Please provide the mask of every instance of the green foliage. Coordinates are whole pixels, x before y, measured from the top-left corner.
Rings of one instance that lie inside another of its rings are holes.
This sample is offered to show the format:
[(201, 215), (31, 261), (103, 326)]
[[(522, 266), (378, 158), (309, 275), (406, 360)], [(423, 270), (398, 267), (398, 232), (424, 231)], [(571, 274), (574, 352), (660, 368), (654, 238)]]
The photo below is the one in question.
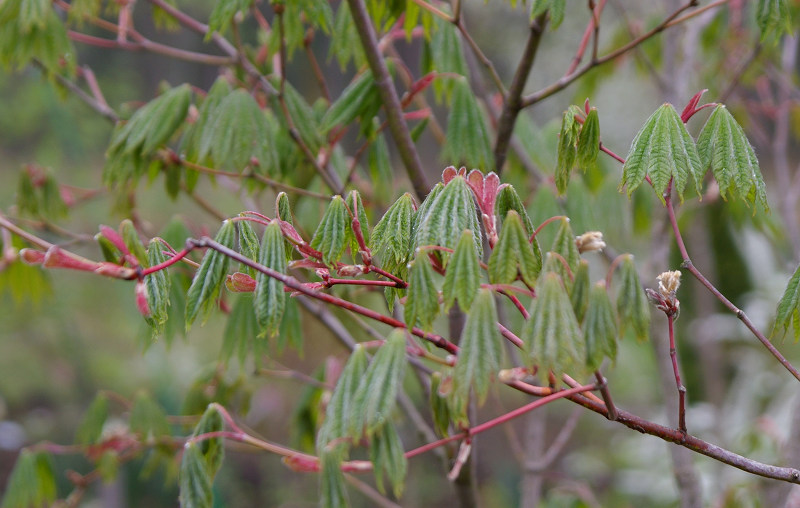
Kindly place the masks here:
[(75, 442), (79, 444), (88, 445), (98, 443), (101, 439), (103, 427), (108, 417), (108, 397), (103, 393), (98, 393), (87, 410), (76, 432), (75, 438)]
[[(278, 280), (259, 271), (256, 276), (256, 286), (254, 298), (254, 306), (258, 324), (261, 330), (258, 336), (274, 336), (279, 330), (286, 305), (285, 301), (284, 284)], [(273, 221), (266, 227), (261, 246), (259, 263), (280, 273), (284, 273), (286, 269), (286, 254), (284, 250), (284, 239), (281, 232), (280, 226), (277, 221)]]
[[(221, 466), (224, 459), (224, 443), (222, 437), (207, 438), (196, 442), (197, 448), (204, 460), (209, 477), (213, 479)], [(210, 404), (195, 427), (192, 433), (192, 439), (202, 435), (224, 430), (224, 419), (217, 405)]]
[[(202, 323), (206, 320), (214, 308), (229, 265), (229, 258), (213, 249), (208, 249), (193, 279), (186, 296), (186, 330), (188, 331), (195, 320), (200, 317)], [(215, 241), (229, 248), (234, 248), (235, 228), (233, 221), (225, 221), (216, 236)]]
[[(457, 175), (435, 196), (431, 193), (417, 212), (415, 219), (419, 218), (418, 227), (415, 232), (415, 243), (417, 247), (434, 245), (454, 249), (465, 229), (474, 232), (474, 245), (479, 258), (482, 257), (482, 239), (481, 228), (474, 205), (472, 193), (463, 177)], [(446, 260), (450, 257), (443, 254), (442, 259)], [(425, 207), (427, 200), (431, 200), (429, 205)]]
[(36, 183), (34, 180), (33, 169), (27, 168), (21, 172), (17, 190), (17, 207), (21, 213), (52, 220), (61, 218), (67, 215), (68, 210), (61, 195), (60, 188), (51, 171), (47, 169), (36, 175)]
[(564, 194), (569, 183), (571, 171), (574, 167), (577, 157), (577, 145), (581, 129), (581, 125), (575, 120), (575, 116), (581, 114), (581, 110), (576, 106), (571, 106), (563, 115), (561, 129), (559, 136), (558, 151), (558, 160), (555, 172), (555, 183), (559, 194)]
[(384, 475), (388, 476), (392, 486), (394, 496), (399, 498), (402, 494), (408, 465), (403, 446), (395, 426), (388, 422), (375, 433), (370, 443), (370, 460), (374, 466), (374, 474), (377, 487), (381, 493), (385, 493), (383, 481)]
[(208, 31), (205, 37), (205, 41), (209, 41), (215, 32), (223, 33), (229, 27), (234, 16), (238, 13), (244, 11), (250, 7), (252, 0), (217, 0), (210, 15), (208, 25)]
[(640, 282), (631, 254), (625, 254), (619, 267), (620, 282), (617, 297), (617, 311), (620, 322), (620, 331), (624, 334), (627, 328), (631, 326), (638, 340), (646, 340), (649, 335), (650, 312), (648, 300)]
[(792, 34), (792, 25), (787, 0), (758, 0), (756, 11), (756, 15), (757, 23), (761, 32), (761, 40), (762, 42), (768, 39), (773, 39), (773, 41), (778, 41), (783, 33)]
[(442, 291), (445, 304), (445, 310), (449, 310), (457, 299), (461, 309), (469, 310), (480, 286), (480, 261), (475, 251), (472, 231), (464, 230), (450, 261), (446, 272)]
[(600, 129), (599, 118), (596, 108), (591, 108), (582, 126), (578, 140), (576, 150), (577, 154), (577, 164), (584, 172), (595, 168), (600, 150)]
[(510, 210), (505, 218), (499, 238), (489, 259), (488, 268), (489, 280), (494, 284), (508, 284), (514, 281), (519, 273), (526, 285), (533, 286), (542, 266), (541, 253), (532, 248), (519, 215), (514, 210)]
[(157, 438), (163, 436), (169, 435), (170, 429), (165, 413), (152, 398), (143, 391), (139, 391), (135, 397), (131, 412), (129, 425), (131, 432), (140, 435), (143, 440), (148, 440)]
[(429, 404), (433, 418), (434, 428), (438, 435), (443, 436), (447, 436), (449, 432), (449, 426), (452, 418), (449, 404), (446, 398), (439, 390), (442, 385), (442, 376), (440, 372), (434, 372), (431, 376), (431, 385), (429, 399)]
[(57, 488), (52, 457), (44, 452), (35, 452), (23, 448), (10, 474), (2, 501), (1, 508), (26, 508), (51, 506), (57, 495)]
[(604, 282), (602, 281), (594, 285), (589, 296), (583, 328), (583, 334), (585, 342), (586, 356), (586, 365), (589, 370), (595, 370), (599, 368), (604, 358), (607, 357), (613, 360), (616, 358), (617, 348), (616, 340), (617, 336), (617, 330), (616, 319), (610, 299)]
[(335, 57), (342, 71), (344, 71), (349, 61), (354, 60), (355, 67), (361, 68), (365, 61), (364, 53), (347, 2), (340, 2), (334, 18), (333, 32), (337, 35), (331, 41), (329, 55)]
[[(510, 210), (515, 211), (522, 220), (528, 237), (532, 236), (535, 230), (534, 226), (521, 199), (513, 186), (504, 184), (499, 187), (495, 202), (495, 214), (501, 221), (504, 220)], [(541, 259), (541, 251), (537, 241), (535, 238), (532, 244), (537, 256)]]
[(342, 457), (342, 453), (336, 450), (326, 450), (321, 451), (320, 458), (320, 506), (323, 508), (345, 508), (349, 506), (344, 476), (341, 470)]
[(497, 326), (497, 314), (493, 292), (487, 289), (481, 289), (468, 313), (461, 337), (458, 359), (453, 372), (453, 385), (452, 390), (453, 410), (460, 415), (460, 419), (465, 419), (471, 389), (473, 388), (480, 404), (484, 401), (488, 392), (491, 376), (495, 374), (499, 368), (502, 356), (501, 338)]
[(67, 35), (66, 27), (53, 9), (52, 3), (46, 0), (6, 0), (0, 3), (0, 64), (6, 67), (15, 67), (20, 69), (34, 61), (39, 61), (48, 74), (75, 74), (75, 49)]
[(226, 362), (235, 355), (241, 365), (244, 365), (247, 358), (248, 346), (252, 341), (255, 357), (257, 361), (265, 351), (259, 346), (266, 345), (264, 340), (254, 340), (260, 332), (254, 309), (253, 299), (251, 295), (241, 294), (233, 303), (223, 334), (223, 343), (221, 351), (221, 359)]
[[(438, 17), (433, 17), (432, 33), (429, 42), (425, 47), (426, 51), (423, 55), (423, 68), (425, 72), (435, 72), (439, 74), (445, 73), (466, 76), (469, 72), (462, 45), (462, 41), (457, 29), (454, 25), (443, 20)], [(444, 95), (449, 101), (454, 89), (458, 84), (458, 79), (438, 79), (433, 82), (433, 87), (438, 101)]]
[[(188, 160), (199, 163), (210, 163), (204, 159), (210, 153), (212, 144), (216, 133), (215, 124), (220, 103), (231, 94), (231, 86), (224, 77), (218, 77), (201, 103), (196, 117), (186, 130), (180, 145), (181, 154)], [(198, 155), (202, 152), (204, 157)]]
[(681, 200), (688, 180), (691, 175), (695, 189), (699, 195), (702, 177), (702, 168), (695, 144), (680, 117), (671, 104), (664, 104), (651, 115), (634, 139), (623, 168), (623, 175), (619, 189), (627, 188), (628, 196), (649, 176), (657, 196), (664, 204), (664, 194), (671, 180)]
[(346, 127), (353, 123), (356, 119), (360, 120), (361, 127), (360, 132), (367, 137), (373, 129), (372, 119), (378, 112), (381, 106), (380, 94), (377, 85), (371, 72), (367, 71), (357, 77), (342, 93), (326, 112), (322, 120), (321, 130), (326, 133), (335, 127), (340, 126)]
[(433, 271), (427, 254), (421, 252), (411, 264), (408, 283), (408, 293), (404, 313), (406, 324), (410, 327), (419, 326), (426, 330), (432, 329), (433, 322), (440, 310), (438, 292), (433, 280)]
[(570, 297), (576, 317), (579, 323), (583, 322), (589, 300), (590, 289), (589, 266), (588, 261), (581, 259), (577, 270), (574, 275), (574, 281), (570, 293)]
[(363, 346), (357, 345), (350, 356), (341, 374), (328, 404), (325, 419), (317, 435), (317, 451), (321, 454), (332, 441), (347, 436), (348, 432), (349, 421), (353, 412), (355, 394), (361, 379), (367, 369), (367, 357)]
[(558, 274), (550, 272), (543, 272), (537, 285), (537, 298), (533, 301), (530, 311), (530, 316), (523, 329), (521, 337), (524, 341), (530, 365), (537, 365), (543, 376), (549, 371), (555, 374), (568, 373), (574, 376), (584, 371), (585, 353), (583, 338), (568, 295)]
[(179, 499), (181, 508), (211, 508), (213, 502), (212, 479), (199, 443), (188, 441), (184, 447), (180, 471), (179, 483), (180, 495)]
[(339, 195), (334, 196), (318, 226), (311, 242), (311, 246), (321, 252), (323, 256), (323, 262), (330, 266), (338, 262), (341, 258), (348, 244), (347, 240), (350, 229), (350, 218), (344, 201)]
[(728, 192), (734, 197), (738, 197), (750, 205), (760, 204), (765, 210), (769, 211), (764, 182), (755, 153), (743, 130), (724, 105), (718, 105), (708, 119), (697, 139), (697, 147), (703, 171), (710, 166), (715, 179), (719, 185), (720, 195), (725, 199)]
[(148, 266), (148, 256), (134, 225), (130, 219), (124, 219), (120, 225), (120, 232), (126, 248), (136, 259), (141, 266)]
[(575, 273), (578, 269), (581, 258), (576, 245), (575, 236), (571, 227), (569, 219), (564, 218), (560, 220), (560, 225), (550, 251), (557, 253), (565, 260), (571, 274), (569, 274), (562, 263), (555, 264), (556, 272), (560, 274), (564, 282), (572, 281)]
[(564, 19), (566, 6), (566, 0), (534, 0), (531, 5), (531, 19), (540, 15), (548, 11), (551, 29), (555, 30), (560, 26)]
[(407, 261), (412, 250), (412, 227), (414, 216), (413, 197), (408, 193), (404, 193), (386, 212), (374, 228), (372, 232), (372, 249), (380, 255), (384, 262), (396, 266), (403, 264)]
[(492, 169), (494, 164), (490, 142), (489, 131), (482, 112), (466, 78), (456, 78), (452, 80), (453, 96), (448, 118), (445, 142), (441, 152), (441, 159), (448, 162), (456, 161), (467, 166), (484, 168), (488, 171)]
[(357, 241), (354, 219), (358, 219), (359, 228), (365, 244), (368, 247), (370, 243), (370, 229), (367, 214), (359, 192), (354, 190), (347, 194), (346, 201), (347, 209), (356, 216), (350, 219), (350, 227), (346, 230), (348, 235), (351, 252), (355, 258), (355, 253), (360, 250), (360, 246)]
[(800, 340), (800, 266), (798, 266), (787, 284), (787, 286), (777, 306), (777, 311), (774, 325), (771, 334), (772, 338), (779, 331), (779, 327), (782, 327), (781, 336), (785, 335), (791, 323), (795, 340)]

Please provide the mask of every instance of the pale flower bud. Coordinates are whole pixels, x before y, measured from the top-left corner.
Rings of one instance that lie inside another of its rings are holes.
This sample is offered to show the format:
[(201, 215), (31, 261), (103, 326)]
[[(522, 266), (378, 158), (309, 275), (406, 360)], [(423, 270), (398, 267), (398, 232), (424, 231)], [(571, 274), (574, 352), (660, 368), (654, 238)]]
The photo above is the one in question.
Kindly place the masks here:
[(604, 241), (602, 232), (596, 231), (590, 231), (576, 237), (576, 244), (577, 248), (580, 253), (595, 251), (599, 251), (606, 247), (606, 243)]
[(659, 291), (664, 298), (670, 299), (674, 299), (677, 291), (680, 285), (681, 272), (676, 270), (677, 271), (669, 271), (661, 273), (657, 278)]

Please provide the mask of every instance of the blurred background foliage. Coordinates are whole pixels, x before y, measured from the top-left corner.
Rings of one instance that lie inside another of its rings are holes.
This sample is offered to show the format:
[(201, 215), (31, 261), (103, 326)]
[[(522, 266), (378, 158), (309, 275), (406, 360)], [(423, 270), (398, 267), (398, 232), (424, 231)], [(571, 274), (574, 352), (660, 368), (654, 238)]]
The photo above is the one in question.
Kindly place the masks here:
[[(630, 200), (617, 192), (621, 166), (604, 156), (597, 171), (574, 177), (565, 197), (556, 196), (552, 181), (562, 111), (588, 98), (600, 112), (602, 142), (622, 156), (645, 119), (665, 100), (681, 108), (698, 89), (708, 88), (708, 101), (723, 100), (745, 128), (761, 160), (773, 213), (754, 212), (738, 201), (723, 202), (710, 188), (701, 202), (688, 196), (679, 217), (694, 263), (763, 330), (771, 329), (775, 305), (800, 252), (796, 203), (800, 98), (797, 87), (797, 39), (792, 34), (762, 44), (754, 19), (755, 2), (729, 2), (645, 42), (628, 55), (589, 72), (569, 88), (523, 111), (516, 128), (519, 151), (538, 172), (529, 174), (517, 156), (511, 156), (501, 179), (517, 186), (535, 225), (554, 215), (569, 214), (574, 232), (602, 230), (611, 252), (634, 252), (644, 284), (654, 286), (656, 274), (681, 264), (663, 224), (663, 212), (649, 188), (638, 190)], [(251, 361), (219, 363), (227, 319), (217, 314), (184, 339), (179, 319), (174, 340), (150, 341), (150, 333), (137, 312), (130, 285), (79, 273), (40, 270), (17, 264), (0, 273), (0, 485), (4, 485), (21, 446), (40, 441), (71, 443), (83, 414), (98, 391), (106, 390), (132, 401), (143, 389), (170, 415), (197, 413), (213, 398), (239, 409), (245, 425), (275, 441), (313, 450), (313, 414), (294, 414), (297, 401), (321, 396), (319, 391), (274, 374), (287, 368), (324, 378), (322, 365), (341, 366), (348, 354), (308, 309), (301, 309), (304, 348), (271, 349), (259, 368)], [(220, 221), (184, 192), (168, 200), (161, 177), (139, 183), (134, 207), (120, 207), (119, 196), (100, 187), (100, 177), (113, 126), (34, 65), (0, 72), (0, 207), (53, 242), (74, 242), (74, 249), (94, 259), (100, 253), (90, 240), (100, 223), (116, 226), (133, 209), (152, 236), (171, 227), (175, 246), (181, 245), (181, 223), (194, 233), (216, 230)], [(681, 497), (674, 478), (669, 445), (576, 410), (564, 401), (477, 438), (479, 493), (484, 506), (512, 506), (524, 499), (524, 482), (543, 481), (542, 506), (677, 506)], [(798, 464), (800, 407), (796, 386), (736, 320), (691, 279), (680, 290), (679, 349), (689, 396), (688, 418), (691, 433), (763, 462)], [(148, 52), (103, 49), (76, 43), (77, 61), (93, 70), (109, 104), (126, 117), (165, 88), (186, 82), (206, 92), (220, 73), (216, 67), (184, 62)], [(315, 506), (317, 476), (291, 472), (276, 457), (233, 446), (214, 486), (217, 506)], [(671, 380), (660, 380), (657, 356), (667, 357), (664, 333), (655, 331), (651, 344), (622, 339), (616, 364), (607, 372), (618, 405), (659, 423), (671, 420)], [(511, 80), (529, 29), (528, 8), (495, 0), (463, 2), (465, 24), (504, 80)], [(89, 491), (85, 506), (175, 506), (175, 464), (168, 459), (147, 477), (144, 458), (123, 466), (118, 477)], [(777, 506), (788, 488), (753, 477), (700, 456), (690, 456), (709, 506)], [(19, 181), (30, 167), (48, 168), (55, 181), (98, 192), (60, 217), (19, 216), (15, 211)], [(533, 92), (559, 79), (573, 56), (589, 14), (582, 2), (567, 2), (564, 24), (544, 35), (526, 91)], [(600, 49), (616, 47), (653, 26), (680, 5), (676, 1), (644, 2), (610, 1), (602, 21)], [(435, 458), (412, 458), (402, 506), (450, 506), (453, 494)], [(266, 187), (246, 195), (228, 183), (202, 178), (195, 191), (226, 217), (247, 209), (271, 210), (275, 192)], [(391, 180), (363, 159), (355, 184), (367, 189), (378, 172), (369, 208), (371, 224), (409, 185), (393, 147), (390, 151)], [(316, 33), (310, 46), (336, 99), (357, 70), (330, 55), (339, 33)], [(209, 48), (200, 35), (155, 27), (150, 6), (141, 1), (134, 11), (136, 29), (157, 41), (198, 52)], [(312, 106), (323, 99), (299, 46), (286, 68), (287, 79)], [(558, 459), (541, 471), (525, 442), (551, 443), (563, 427), (578, 426)], [(417, 143), (429, 181), (436, 182), (444, 166), (458, 161), (443, 159), (435, 136), (425, 134)], [(479, 422), (529, 401), (523, 394), (493, 387)], [(326, 201), (292, 196), (299, 230), (314, 231)], [(416, 77), (424, 74), (425, 44), (398, 38), (394, 48)], [(471, 52), (464, 50), (466, 72), (485, 112), (492, 86)], [(179, 2), (194, 17), (207, 20), (215, 1)], [(241, 39), (250, 42), (264, 36), (250, 16), (239, 25)], [(87, 461), (58, 457), (55, 471), (89, 469)], [(351, 128), (341, 144), (349, 155), (364, 142)], [(789, 360), (800, 361), (796, 343), (776, 341)], [(431, 106), (440, 123), (449, 115), (445, 101)], [(307, 189), (327, 193), (322, 181), (305, 177)], [(688, 127), (696, 135), (706, 117), (701, 113)], [(556, 228), (543, 231), (540, 243), (549, 246)], [(604, 276), (605, 266), (592, 262), (593, 279)], [(400, 433), (413, 441), (414, 429), (405, 422)], [(352, 495), (354, 506), (372, 506), (368, 499)], [(405, 383), (413, 399), (422, 401), (415, 384)], [(68, 492), (68, 480), (58, 474), (59, 492)], [(654, 317), (654, 330), (666, 328), (662, 315)], [(258, 7), (272, 22), (272, 7), (260, 3)], [(378, 296), (358, 296), (380, 307)], [(790, 167), (788, 185), (780, 167)]]

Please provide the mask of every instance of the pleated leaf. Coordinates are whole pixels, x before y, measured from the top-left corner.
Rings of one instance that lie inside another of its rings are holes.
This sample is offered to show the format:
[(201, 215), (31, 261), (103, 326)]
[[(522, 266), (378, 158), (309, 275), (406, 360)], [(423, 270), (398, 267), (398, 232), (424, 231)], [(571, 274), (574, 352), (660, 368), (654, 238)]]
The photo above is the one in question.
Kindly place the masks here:
[(209, 127), (211, 136), (203, 136), (198, 156), (201, 161), (209, 156), (217, 168), (232, 171), (242, 171), (254, 159), (258, 160), (260, 165), (271, 169), (270, 155), (267, 149), (272, 136), (271, 126), (265, 114), (251, 95), (244, 90), (238, 89), (227, 95), (219, 104), (215, 111), (215, 119)]
[[(224, 459), (224, 443), (222, 437), (215, 437), (196, 442), (196, 445), (205, 463), (209, 477), (212, 481), (221, 466)], [(222, 415), (215, 406), (210, 404), (195, 427), (192, 433), (192, 437), (196, 437), (201, 435), (224, 430), (224, 421)]]
[(443, 437), (448, 435), (451, 418), (450, 406), (446, 398), (440, 391), (440, 387), (442, 384), (442, 374), (439, 372), (434, 372), (431, 376), (431, 384), (429, 400), (434, 425), (434, 429), (438, 435)]
[[(425, 72), (450, 73), (466, 76), (469, 71), (463, 50), (461, 38), (457, 28), (453, 24), (433, 16), (433, 32), (430, 37), (429, 50), (426, 54), (427, 60), (423, 66)], [(438, 101), (443, 94), (450, 101), (452, 92), (457, 85), (453, 79), (436, 79), (432, 84)]]
[[(346, 200), (346, 204), (350, 211), (355, 214), (360, 226), (361, 232), (365, 243), (369, 248), (370, 242), (370, 231), (368, 218), (360, 194), (355, 190), (348, 193)], [(349, 221), (350, 226), (347, 230), (350, 241), (351, 251), (354, 255), (360, 248), (355, 235), (355, 230), (352, 217)]]
[(648, 299), (641, 285), (632, 255), (626, 254), (618, 269), (620, 283), (617, 298), (617, 309), (620, 325), (620, 332), (624, 334), (630, 326), (639, 340), (646, 340), (649, 335), (650, 312)]
[(480, 167), (488, 171), (492, 169), (494, 161), (490, 144), (489, 131), (482, 112), (466, 78), (448, 79), (452, 82), (453, 90), (452, 102), (448, 119), (444, 145), (441, 152), (441, 159), (448, 163), (452, 162), (462, 164), (471, 167)]
[(570, 297), (578, 322), (582, 323), (585, 315), (589, 299), (590, 289), (589, 266), (587, 260), (581, 259), (577, 270), (574, 275), (574, 281), (570, 293)]
[(205, 38), (207, 42), (215, 32), (223, 33), (230, 25), (233, 18), (237, 13), (246, 10), (252, 4), (252, 0), (217, 0), (211, 13), (209, 16), (208, 31)]
[(204, 158), (210, 154), (211, 148), (216, 132), (213, 127), (219, 113), (218, 109), (223, 100), (231, 94), (231, 88), (226, 78), (220, 77), (214, 83), (199, 106), (197, 117), (193, 123), (188, 127), (181, 143), (181, 152), (188, 160), (200, 163), (207, 162), (199, 157), (200, 153), (204, 154)]
[(396, 403), (396, 398), (404, 377), (406, 365), (406, 330), (396, 328), (389, 335), (372, 360), (360, 381), (357, 389), (352, 399), (352, 404), (348, 418), (348, 433), (352, 438), (357, 439), (363, 435), (370, 438), (383, 426), (388, 422)]
[[(259, 271), (256, 276), (256, 287), (254, 295), (254, 305), (257, 321), (261, 330), (259, 336), (273, 336), (279, 331), (280, 325), (285, 308), (285, 300), (284, 283)], [(259, 263), (280, 273), (284, 273), (286, 269), (286, 254), (284, 248), (284, 240), (278, 221), (272, 221), (265, 230), (261, 245)]]
[(557, 154), (558, 158), (555, 173), (555, 181), (557, 190), (560, 195), (565, 193), (570, 179), (571, 172), (574, 167), (577, 157), (577, 150), (576, 146), (581, 127), (579, 123), (575, 121), (575, 115), (581, 112), (577, 106), (572, 106), (563, 114)]
[(380, 94), (377, 85), (371, 72), (367, 71), (361, 74), (347, 86), (340, 96), (329, 108), (322, 119), (321, 130), (326, 133), (336, 126), (348, 126), (359, 117), (362, 124), (362, 131), (371, 129), (373, 117), (377, 114), (381, 104)]
[(406, 304), (404, 312), (406, 324), (410, 327), (419, 326), (426, 330), (430, 330), (439, 311), (439, 303), (438, 292), (434, 283), (433, 271), (427, 254), (419, 254), (411, 264), (409, 275)]
[(423, 220), (428, 214), (432, 205), (444, 189), (444, 185), (442, 182), (438, 182), (431, 190), (419, 206), (413, 217), (412, 228), (412, 237), (415, 241), (421, 224)]
[(343, 199), (338, 194), (333, 198), (320, 222), (311, 242), (311, 246), (315, 249), (319, 250), (323, 255), (323, 262), (329, 265), (333, 265), (340, 260), (347, 246), (347, 238), (350, 227), (350, 219)]
[(756, 17), (759, 28), (761, 31), (761, 40), (762, 42), (771, 37), (777, 41), (783, 33), (792, 34), (791, 18), (787, 0), (759, 0), (756, 9)]
[[(569, 219), (563, 217), (552, 246), (551, 251), (561, 255), (566, 261), (573, 275), (577, 271), (581, 258), (576, 245), (576, 237), (571, 227)], [(564, 279), (566, 281), (568, 277)]]
[(239, 235), (239, 248), (240, 252), (252, 260), (258, 261), (260, 256), (260, 243), (251, 221), (247, 220), (236, 221)]
[(617, 332), (616, 317), (604, 282), (600, 281), (591, 288), (583, 329), (586, 352), (586, 367), (592, 371), (597, 370), (605, 357), (615, 360), (617, 351)]
[(347, 508), (349, 504), (344, 476), (341, 470), (342, 457), (342, 453), (336, 450), (324, 450), (320, 455), (320, 504), (321, 508)]
[[(499, 187), (495, 202), (495, 214), (501, 221), (504, 220), (510, 210), (514, 210), (522, 220), (525, 227), (526, 234), (530, 237), (534, 232), (535, 228), (520, 197), (512, 185), (504, 184)], [(539, 251), (538, 257), (542, 256), (537, 242), (535, 242), (535, 249)]]
[(33, 452), (24, 448), (20, 453), (8, 479), (2, 499), (2, 508), (23, 508), (52, 506), (57, 497), (57, 488), (52, 457), (44, 452)]
[(184, 448), (179, 477), (179, 499), (181, 508), (211, 508), (213, 502), (212, 481), (199, 443), (187, 442)]
[(726, 200), (726, 194), (742, 199), (749, 205), (761, 204), (765, 210), (769, 212), (764, 182), (755, 153), (742, 128), (724, 105), (718, 105), (711, 114), (698, 137), (697, 146), (702, 168), (706, 170), (710, 165), (714, 178), (718, 183), (721, 196)]
[(494, 284), (508, 284), (514, 281), (519, 273), (526, 284), (531, 286), (535, 284), (535, 280), (542, 268), (542, 258), (537, 256), (528, 240), (528, 236), (525, 231), (520, 217), (515, 210), (510, 210), (505, 218), (499, 238), (489, 259), (488, 266), (489, 281)]
[(384, 476), (388, 477), (391, 483), (394, 496), (398, 499), (402, 494), (408, 465), (403, 446), (397, 431), (392, 423), (388, 422), (375, 433), (370, 443), (370, 460), (373, 464), (376, 485), (381, 493), (385, 494), (384, 483)]
[(595, 167), (600, 147), (600, 131), (599, 118), (596, 108), (591, 108), (581, 128), (577, 144), (577, 165), (584, 171)]
[[(417, 247), (432, 245), (443, 246), (451, 249), (455, 248), (464, 230), (471, 230), (474, 235), (474, 243), (478, 258), (482, 257), (482, 239), (481, 228), (476, 211), (472, 193), (465, 180), (462, 176), (456, 176), (446, 185), (424, 211), (422, 205), (417, 213), (418, 217), (422, 213), (414, 242)], [(442, 256), (446, 264), (449, 256)]]
[(405, 263), (410, 255), (412, 248), (412, 228), (414, 213), (413, 198), (409, 193), (405, 193), (389, 208), (374, 228), (372, 232), (372, 244), (373, 250), (383, 256), (383, 260), (390, 259), (396, 264)]
[(480, 261), (474, 249), (473, 233), (466, 229), (462, 235), (447, 268), (442, 291), (445, 304), (445, 311), (449, 310), (457, 299), (461, 309), (467, 311), (470, 307), (480, 286)]
[[(144, 282), (146, 289), (148, 306), (150, 313), (146, 320), (152, 331), (154, 337), (163, 333), (166, 322), (168, 318), (170, 302), (171, 279), (166, 270), (159, 270), (144, 277)], [(152, 267), (166, 261), (167, 257), (164, 253), (164, 247), (161, 241), (154, 239), (148, 244), (147, 253), (147, 266)]]
[(125, 245), (130, 253), (134, 255), (134, 256), (141, 265), (146, 266), (148, 256), (136, 230), (135, 227), (130, 219), (124, 219), (120, 225), (120, 233)]
[[(188, 331), (195, 320), (201, 316), (201, 322), (205, 321), (214, 307), (224, 281), (229, 264), (229, 259), (222, 254), (212, 249), (208, 249), (194, 277), (186, 298), (186, 330)], [(235, 233), (235, 227), (233, 222), (225, 221), (215, 237), (215, 241), (229, 248), (234, 249)]]
[(781, 335), (784, 337), (790, 325), (793, 325), (793, 333), (796, 340), (800, 339), (800, 266), (798, 266), (788, 283), (785, 291), (778, 304), (775, 322), (771, 334), (772, 338), (779, 331), (779, 327), (782, 327)]
[(530, 364), (537, 366), (544, 376), (548, 371), (558, 375), (564, 373), (575, 375), (585, 370), (585, 352), (582, 335), (569, 298), (560, 278), (556, 273), (544, 272), (537, 286), (537, 298), (533, 300), (530, 312), (530, 316), (523, 329), (522, 336), (529, 358)]
[(99, 442), (101, 438), (103, 427), (108, 417), (108, 399), (106, 395), (101, 392), (94, 399), (84, 415), (83, 419), (76, 432), (75, 438), (76, 444), (88, 445), (95, 444)]
[(367, 368), (367, 357), (364, 348), (360, 346), (356, 346), (342, 371), (327, 407), (325, 418), (317, 436), (317, 451), (321, 453), (331, 441), (348, 435), (348, 423), (354, 413), (353, 400), (361, 379)]
[(460, 348), (457, 361), (453, 373), (453, 382), (452, 393), (455, 404), (454, 411), (465, 416), (469, 399), (470, 390), (474, 389), (480, 405), (485, 400), (492, 376), (496, 373), (500, 365), (502, 353), (502, 344), (497, 325), (497, 314), (493, 292), (487, 289), (481, 289), (468, 313), (460, 341)]
[(649, 176), (657, 196), (664, 203), (663, 195), (671, 179), (681, 200), (690, 175), (695, 189), (699, 195), (702, 177), (702, 168), (695, 144), (680, 117), (671, 104), (664, 104), (651, 115), (634, 139), (623, 168), (623, 175), (619, 189), (627, 188), (628, 196)]

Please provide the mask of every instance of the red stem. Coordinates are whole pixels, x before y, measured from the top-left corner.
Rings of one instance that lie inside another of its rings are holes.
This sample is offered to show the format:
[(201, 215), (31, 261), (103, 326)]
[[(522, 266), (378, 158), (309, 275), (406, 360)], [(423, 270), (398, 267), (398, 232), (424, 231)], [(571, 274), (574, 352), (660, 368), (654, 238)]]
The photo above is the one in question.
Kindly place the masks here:
[(685, 434), (687, 431), (685, 416), (685, 401), (686, 389), (683, 385), (680, 378), (674, 334), (674, 315), (667, 312), (669, 338), (670, 354), (677, 388), (679, 396), (679, 419), (678, 430)]
[(566, 216), (561, 215), (559, 216), (554, 216), (549, 218), (544, 221), (539, 225), (531, 236), (529, 240), (532, 243), (534, 239), (540, 232), (545, 226), (555, 221), (567, 218)]

